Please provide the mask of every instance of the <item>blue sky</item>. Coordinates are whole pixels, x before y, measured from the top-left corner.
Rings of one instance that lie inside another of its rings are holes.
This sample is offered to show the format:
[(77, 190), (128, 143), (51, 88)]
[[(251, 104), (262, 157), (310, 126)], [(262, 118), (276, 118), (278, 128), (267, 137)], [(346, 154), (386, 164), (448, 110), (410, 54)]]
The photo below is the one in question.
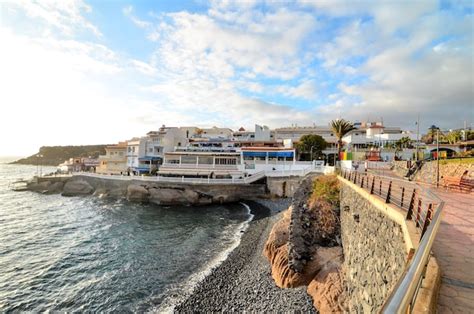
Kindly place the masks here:
[(340, 117), (355, 121), (384, 119), (384, 123), (414, 130), (416, 117), (420, 113), (422, 128), (434, 124), (447, 128), (461, 127), (465, 121), (470, 126), (474, 118), (473, 47), (473, 7), (471, 1), (242, 1), (238, 2), (216, 1), (67, 1), (46, 0), (42, 1), (1, 1), (0, 6), (0, 51), (1, 113), (6, 119), (0, 126), (4, 147), (0, 155), (33, 153), (40, 145), (109, 143), (141, 135), (162, 125), (224, 126), (253, 128), (255, 122), (273, 127), (297, 125), (326, 125), (330, 120)]

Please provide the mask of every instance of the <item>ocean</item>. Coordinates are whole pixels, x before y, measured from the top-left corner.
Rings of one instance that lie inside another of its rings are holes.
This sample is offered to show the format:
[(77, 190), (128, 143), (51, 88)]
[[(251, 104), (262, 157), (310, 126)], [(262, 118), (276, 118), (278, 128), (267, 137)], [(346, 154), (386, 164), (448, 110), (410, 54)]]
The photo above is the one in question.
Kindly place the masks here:
[[(135, 204), (122, 200), (111, 200), (94, 197), (63, 197), (59, 195), (46, 195), (30, 192), (13, 192), (8, 185), (17, 178), (30, 178), (38, 172), (37, 166), (12, 165), (4, 164), (0, 161), (0, 312), (17, 311), (116, 311), (121, 312), (168, 311), (192, 292), (193, 287), (214, 267), (224, 260), (229, 252), (238, 245), (242, 233), (252, 218), (249, 208), (244, 204), (198, 207), (169, 207)], [(43, 167), (42, 173), (53, 172), (55, 168)]]

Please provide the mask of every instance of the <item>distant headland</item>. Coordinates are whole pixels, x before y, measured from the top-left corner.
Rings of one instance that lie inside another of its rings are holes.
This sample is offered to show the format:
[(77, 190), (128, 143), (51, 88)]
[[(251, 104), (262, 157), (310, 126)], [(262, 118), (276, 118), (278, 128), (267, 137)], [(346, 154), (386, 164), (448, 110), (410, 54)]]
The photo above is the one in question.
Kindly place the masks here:
[(35, 165), (39, 164), (43, 165), (56, 166), (61, 163), (70, 158), (79, 157), (87, 157), (96, 158), (100, 155), (104, 155), (107, 144), (102, 145), (91, 145), (69, 146), (44, 146), (40, 147), (39, 152), (28, 157), (17, 160), (12, 162), (11, 164), (16, 164)]

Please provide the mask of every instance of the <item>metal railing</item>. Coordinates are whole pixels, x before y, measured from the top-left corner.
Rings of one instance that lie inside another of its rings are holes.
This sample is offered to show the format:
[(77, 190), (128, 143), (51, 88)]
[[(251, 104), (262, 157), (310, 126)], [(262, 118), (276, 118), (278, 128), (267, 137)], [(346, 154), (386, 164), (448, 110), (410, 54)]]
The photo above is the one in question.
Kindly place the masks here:
[(341, 175), (346, 179), (375, 195), (381, 197), (386, 203), (391, 204), (406, 212), (406, 219), (414, 221), (416, 228), (420, 230), (421, 234), (419, 245), (403, 274), (395, 286), (385, 303), (381, 311), (383, 313), (405, 313), (413, 311), (417, 295), (425, 275), (431, 252), (432, 246), (438, 230), (441, 220), (441, 215), (444, 204), (444, 202), (429, 190), (415, 183), (392, 177), (382, 176), (360, 172), (352, 171), (343, 171)]
[(213, 178), (193, 178), (181, 176), (181, 177), (150, 176), (134, 176), (114, 175), (102, 174), (90, 173), (84, 172), (76, 173), (73, 175), (92, 177), (109, 180), (122, 180), (124, 181), (139, 180), (155, 182), (183, 183), (213, 184), (247, 184), (252, 183), (261, 179), (265, 177), (265, 173), (266, 172), (262, 171), (249, 176), (242, 178), (219, 179)]

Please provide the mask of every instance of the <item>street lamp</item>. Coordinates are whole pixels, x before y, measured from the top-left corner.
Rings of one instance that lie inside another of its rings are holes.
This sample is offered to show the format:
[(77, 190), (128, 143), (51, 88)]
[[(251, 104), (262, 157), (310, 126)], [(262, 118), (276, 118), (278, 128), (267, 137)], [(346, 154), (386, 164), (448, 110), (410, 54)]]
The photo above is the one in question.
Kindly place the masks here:
[(436, 185), (437, 189), (439, 186), (439, 127), (437, 127), (434, 125), (433, 124), (430, 128), (430, 129), (432, 132), (432, 137), (434, 132), (436, 129), (436, 149), (437, 153), (436, 156), (437, 163), (436, 180)]

